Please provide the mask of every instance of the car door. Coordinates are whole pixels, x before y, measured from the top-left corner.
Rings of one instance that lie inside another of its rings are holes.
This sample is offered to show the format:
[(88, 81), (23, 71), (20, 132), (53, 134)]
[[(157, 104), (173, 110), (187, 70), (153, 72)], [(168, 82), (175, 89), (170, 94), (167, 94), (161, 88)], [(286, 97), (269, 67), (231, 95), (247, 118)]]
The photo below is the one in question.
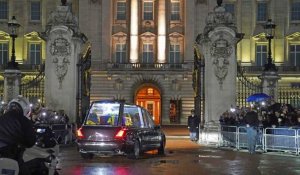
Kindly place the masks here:
[(150, 117), (152, 117), (149, 113), (149, 112), (144, 109), (142, 109), (143, 117), (145, 124), (145, 130), (144, 135), (145, 143), (147, 143), (148, 144), (144, 147), (147, 147), (147, 149), (151, 149), (159, 147), (160, 143), (161, 137), (159, 133), (155, 128), (155, 125), (153, 119)]

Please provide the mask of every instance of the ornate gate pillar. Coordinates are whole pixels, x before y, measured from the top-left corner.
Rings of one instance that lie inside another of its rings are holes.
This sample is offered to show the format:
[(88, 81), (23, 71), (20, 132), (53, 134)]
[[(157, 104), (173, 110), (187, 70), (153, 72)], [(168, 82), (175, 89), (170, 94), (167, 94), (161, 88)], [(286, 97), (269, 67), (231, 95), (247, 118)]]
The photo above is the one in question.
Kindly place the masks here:
[(236, 51), (237, 43), (242, 39), (242, 35), (238, 33), (234, 21), (232, 14), (225, 11), (225, 9), (219, 1), (217, 6), (214, 11), (209, 13), (206, 21), (206, 25), (202, 34), (198, 35), (197, 42), (200, 46), (200, 50), (203, 55), (205, 62), (205, 120), (206, 124), (211, 122), (214, 123), (218, 122), (221, 114), (227, 110), (229, 110), (231, 106), (235, 106), (236, 102), (236, 86), (237, 66)]
[(278, 95), (278, 80), (282, 78), (278, 75), (277, 71), (265, 71), (258, 77), (263, 81), (261, 81), (263, 93), (264, 93), (272, 97), (273, 100), (277, 101)]
[(46, 49), (45, 78), (45, 100), (46, 106), (57, 111), (62, 109), (69, 117), (71, 122), (75, 122), (76, 118), (76, 97), (78, 89), (78, 70), (77, 64), (79, 61), (81, 52), (83, 45), (86, 41), (84, 34), (80, 33), (77, 18), (72, 13), (69, 6), (61, 5), (63, 6), (57, 6), (56, 10), (51, 13), (47, 22), (46, 31), (42, 35), (43, 39), (47, 42)]
[(20, 93), (21, 75), (21, 71), (17, 69), (6, 69), (4, 73), (4, 96), (3, 101), (7, 103), (14, 98), (16, 98)]

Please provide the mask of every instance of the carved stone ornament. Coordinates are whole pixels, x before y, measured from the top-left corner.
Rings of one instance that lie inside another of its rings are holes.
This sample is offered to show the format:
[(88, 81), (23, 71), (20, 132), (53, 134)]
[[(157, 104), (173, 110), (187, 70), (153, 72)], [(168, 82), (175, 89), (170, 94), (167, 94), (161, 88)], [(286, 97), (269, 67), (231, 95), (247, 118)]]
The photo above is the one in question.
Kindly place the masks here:
[(211, 55), (214, 59), (213, 60), (213, 66), (215, 75), (219, 81), (220, 89), (222, 89), (223, 82), (225, 79), (228, 73), (229, 59), (228, 59), (231, 54), (232, 54), (233, 50), (232, 46), (230, 45), (229, 45), (228, 41), (224, 39), (221, 36), (221, 38), (217, 40), (213, 43), (210, 52), (211, 50)]
[(222, 6), (217, 6), (214, 10), (213, 12), (209, 12), (209, 13), (206, 19), (206, 25), (204, 29), (204, 35), (205, 35), (211, 31), (218, 26), (226, 26), (234, 30), (234, 31), (238, 31), (237, 30), (235, 23), (235, 20), (232, 14), (228, 12), (226, 12), (225, 8)]
[(47, 21), (46, 29), (46, 33), (50, 31), (53, 26), (64, 25), (70, 28), (76, 33), (80, 32), (79, 31), (79, 25), (77, 17), (72, 13), (69, 6), (58, 6), (56, 10), (50, 13), (50, 14)]
[(61, 36), (60, 37), (54, 40), (54, 42), (52, 42), (50, 48), (50, 52), (53, 57), (53, 59), (52, 61), (55, 65), (56, 70), (55, 72), (57, 77), (59, 81), (59, 89), (63, 88), (62, 87), (62, 82), (64, 78), (67, 73), (68, 69), (68, 64), (70, 64), (70, 62), (68, 58), (70, 54), (70, 44), (67, 39), (66, 39)]

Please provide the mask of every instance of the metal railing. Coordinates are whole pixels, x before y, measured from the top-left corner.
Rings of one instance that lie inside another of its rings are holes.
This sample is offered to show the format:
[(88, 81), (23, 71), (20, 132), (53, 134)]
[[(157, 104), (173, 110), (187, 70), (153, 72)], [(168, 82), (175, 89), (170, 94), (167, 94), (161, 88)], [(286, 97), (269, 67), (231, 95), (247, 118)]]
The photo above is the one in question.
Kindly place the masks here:
[(3, 100), (4, 90), (4, 80), (0, 80), (0, 100)]
[(268, 150), (282, 151), (296, 153), (298, 156), (298, 150), (299, 148), (297, 143), (297, 139), (299, 139), (296, 129), (282, 128), (266, 128), (264, 131), (264, 149), (267, 153)]
[(94, 63), (96, 64), (92, 64), (92, 67), (96, 69), (105, 70), (115, 70), (119, 71), (126, 70), (128, 71), (147, 70), (168, 71), (173, 70), (179, 71), (182, 70), (191, 70), (193, 67), (193, 63), (107, 63), (103, 64)]
[[(35, 64), (20, 64), (19, 62), (18, 66), (19, 68), (22, 72), (26, 71), (24, 72), (36, 72), (42, 69), (43, 69), (44, 65), (44, 64), (37, 65)], [(0, 65), (0, 72), (4, 71), (6, 69), (7, 65)]]
[(35, 99), (40, 99), (43, 104), (44, 102), (44, 82), (45, 74), (44, 70), (45, 66), (43, 65), (39, 68), (41, 68), (38, 73), (37, 75), (30, 77), (24, 80), (23, 78), (20, 87), (20, 94), (22, 94), (22, 95), (30, 100)]
[[(237, 139), (237, 143), (236, 147), (239, 151), (239, 149), (244, 149), (248, 147), (248, 141), (246, 127), (238, 127)], [(257, 137), (256, 149), (259, 149), (257, 148), (263, 149), (263, 128), (258, 128)]]
[(278, 90), (278, 102), (280, 103), (291, 104), (293, 107), (300, 108), (300, 87), (279, 87)]
[(225, 146), (236, 147), (236, 146), (238, 142), (238, 135), (236, 134), (238, 130), (237, 126), (222, 126), (221, 124), (221, 131), (220, 129), (221, 135), (221, 140), (220, 138), (221, 144), (220, 142), (219, 146)]
[[(294, 154), (299, 155), (300, 153), (300, 129), (296, 128), (295, 129), (289, 128), (259, 128), (258, 130), (256, 148), (257, 150), (261, 150), (264, 152), (275, 151)], [(246, 128), (245, 126), (230, 126), (220, 125), (220, 137), (219, 141), (220, 141), (218, 145), (221, 147), (230, 147), (235, 148), (239, 150), (243, 149), (247, 149), (248, 145), (247, 137)]]
[(237, 77), (236, 88), (237, 106), (247, 106), (246, 98), (252, 94), (262, 92), (261, 80), (256, 79), (245, 76), (245, 67), (243, 67), (238, 64), (237, 65)]
[[(300, 67), (296, 66), (291, 66), (279, 65), (275, 67), (279, 68), (278, 69), (278, 73), (281, 74), (287, 74), (285, 73), (294, 74), (299, 74), (300, 70)], [(246, 73), (255, 74), (261, 74), (264, 69), (264, 66), (243, 66), (243, 70), (244, 69)]]

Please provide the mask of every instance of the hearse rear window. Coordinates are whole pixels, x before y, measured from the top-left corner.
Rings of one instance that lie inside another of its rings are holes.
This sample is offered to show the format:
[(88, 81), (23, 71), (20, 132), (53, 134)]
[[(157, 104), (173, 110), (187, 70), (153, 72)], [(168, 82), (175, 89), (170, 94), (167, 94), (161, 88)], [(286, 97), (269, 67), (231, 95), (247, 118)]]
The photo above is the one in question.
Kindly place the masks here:
[(85, 124), (88, 125), (98, 125), (117, 126), (118, 124), (118, 117), (119, 113), (120, 105), (119, 103), (94, 103), (91, 108), (90, 110)]

